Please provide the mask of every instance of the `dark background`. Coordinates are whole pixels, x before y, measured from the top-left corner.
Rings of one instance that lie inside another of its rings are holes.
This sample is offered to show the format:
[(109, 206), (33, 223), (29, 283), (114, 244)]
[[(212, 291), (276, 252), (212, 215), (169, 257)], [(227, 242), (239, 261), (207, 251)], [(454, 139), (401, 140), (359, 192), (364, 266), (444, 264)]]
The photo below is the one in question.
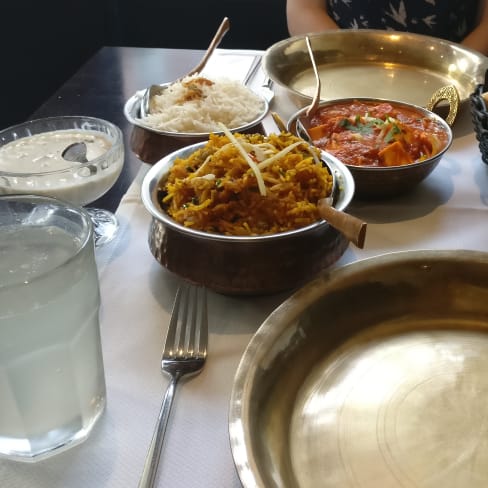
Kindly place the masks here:
[(229, 17), (231, 27), (219, 47), (242, 49), (265, 49), (274, 43), (287, 37), (285, 8), (286, 0), (97, 0), (28, 0), (16, 1), (2, 0), (0, 9), (2, 50), (0, 69), (0, 129), (13, 125), (29, 118), (34, 111), (67, 80), (102, 46), (119, 46), (206, 49), (225, 15)]

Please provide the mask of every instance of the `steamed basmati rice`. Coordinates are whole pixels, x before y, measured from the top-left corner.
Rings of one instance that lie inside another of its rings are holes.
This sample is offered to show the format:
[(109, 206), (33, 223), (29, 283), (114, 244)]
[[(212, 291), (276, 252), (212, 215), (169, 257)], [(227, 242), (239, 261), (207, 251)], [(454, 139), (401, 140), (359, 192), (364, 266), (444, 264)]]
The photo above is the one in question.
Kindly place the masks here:
[(207, 133), (219, 131), (219, 122), (232, 129), (241, 127), (258, 118), (264, 109), (264, 103), (260, 97), (236, 80), (211, 80), (195, 75), (171, 84), (161, 95), (155, 96), (151, 114), (142, 119), (144, 124), (156, 129), (170, 132)]

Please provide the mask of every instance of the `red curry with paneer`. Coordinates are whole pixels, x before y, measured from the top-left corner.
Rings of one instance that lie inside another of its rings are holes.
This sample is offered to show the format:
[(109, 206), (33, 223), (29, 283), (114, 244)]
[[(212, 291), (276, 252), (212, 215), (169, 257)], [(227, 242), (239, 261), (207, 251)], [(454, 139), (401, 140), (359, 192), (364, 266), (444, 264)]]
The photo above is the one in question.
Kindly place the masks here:
[(382, 167), (406, 165), (428, 159), (440, 152), (448, 142), (448, 134), (441, 124), (413, 108), (381, 102), (349, 101), (320, 108), (313, 116), (308, 131), (314, 145), (334, 155), (345, 164), (357, 166), (378, 166)]

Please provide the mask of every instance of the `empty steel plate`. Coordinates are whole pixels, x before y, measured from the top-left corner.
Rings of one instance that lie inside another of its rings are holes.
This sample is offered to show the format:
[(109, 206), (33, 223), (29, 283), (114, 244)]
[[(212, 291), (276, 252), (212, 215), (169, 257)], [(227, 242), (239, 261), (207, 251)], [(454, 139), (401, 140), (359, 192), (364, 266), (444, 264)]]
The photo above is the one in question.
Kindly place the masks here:
[(324, 274), (297, 292), (270, 315), (251, 340), (238, 367), (231, 399), (229, 428), (233, 456), (243, 487), (251, 487), (360, 487), (475, 488), (488, 486), (488, 253), (469, 251), (409, 251), (380, 256), (354, 263)]
[[(449, 41), (412, 33), (362, 29), (342, 29), (310, 34), (311, 43), (321, 80), (321, 99), (326, 100), (353, 97), (369, 97), (396, 100), (423, 106), (437, 89), (445, 85), (454, 85), (457, 89), (462, 102), (468, 100), (477, 83), (481, 82), (488, 67), (488, 58), (479, 53)], [(304, 36), (295, 36), (278, 42), (267, 49), (262, 60), (263, 68), (272, 81), (286, 89), (289, 95), (301, 106), (309, 103), (315, 91), (315, 79)]]

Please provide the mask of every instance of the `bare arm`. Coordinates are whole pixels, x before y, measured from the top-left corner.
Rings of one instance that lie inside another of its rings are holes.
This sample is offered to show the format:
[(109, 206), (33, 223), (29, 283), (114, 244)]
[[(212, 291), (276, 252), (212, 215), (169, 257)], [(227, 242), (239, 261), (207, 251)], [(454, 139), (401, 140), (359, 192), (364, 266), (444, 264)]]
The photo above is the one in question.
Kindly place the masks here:
[(288, 29), (291, 36), (314, 32), (318, 32), (329, 29), (338, 29), (337, 25), (327, 13), (324, 4), (324, 0), (287, 0), (286, 9)]
[(465, 46), (476, 50), (487, 56), (488, 56), (488, 0), (482, 0), (481, 5), (480, 19), (476, 28), (463, 40), (461, 44)]

